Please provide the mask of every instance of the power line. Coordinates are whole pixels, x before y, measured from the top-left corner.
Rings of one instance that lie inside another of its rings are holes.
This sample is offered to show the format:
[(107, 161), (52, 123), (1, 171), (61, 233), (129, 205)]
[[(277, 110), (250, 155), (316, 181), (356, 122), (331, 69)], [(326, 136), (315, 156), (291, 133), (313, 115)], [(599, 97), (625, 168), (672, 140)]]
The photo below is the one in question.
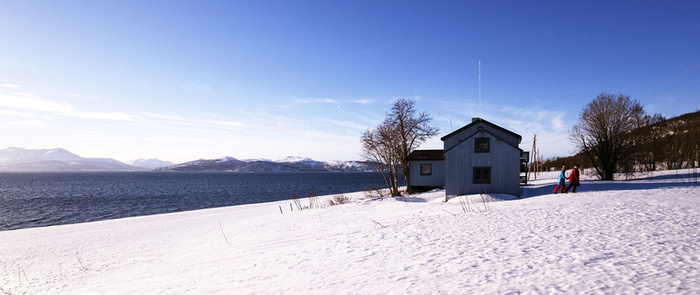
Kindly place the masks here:
[(697, 65), (685, 71), (678, 75), (671, 78), (652, 87), (645, 92), (646, 93), (650, 92), (656, 88), (657, 88), (662, 85), (667, 83), (680, 77), (700, 67), (700, 64)]
[(545, 144), (550, 143), (559, 142), (567, 140), (570, 140), (567, 138), (561, 138), (563, 139), (549, 141), (543, 142), (541, 142), (541, 144)]
[(700, 94), (697, 95), (693, 96), (692, 96), (685, 99), (670, 103), (663, 107), (658, 109), (658, 110), (662, 110), (674, 105), (690, 100), (695, 98), (700, 97)]
[(660, 98), (671, 94), (675, 92), (688, 87), (692, 85), (696, 84), (700, 82), (700, 80), (697, 80), (690, 83), (673, 90), (669, 92), (653, 98), (649, 100), (653, 100), (658, 99)]

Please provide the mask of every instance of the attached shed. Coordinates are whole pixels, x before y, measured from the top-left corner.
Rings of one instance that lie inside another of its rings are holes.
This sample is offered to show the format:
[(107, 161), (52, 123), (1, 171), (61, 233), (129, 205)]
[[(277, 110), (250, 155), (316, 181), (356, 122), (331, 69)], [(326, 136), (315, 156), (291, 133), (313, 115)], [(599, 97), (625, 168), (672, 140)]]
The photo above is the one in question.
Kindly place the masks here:
[(409, 193), (413, 193), (438, 188), (443, 188), (445, 183), (445, 167), (443, 150), (415, 150), (408, 156), (409, 170), (409, 177), (411, 186), (408, 188)]
[(522, 139), (519, 135), (480, 118), (474, 118), (471, 123), (441, 138), (444, 144), (444, 160), (445, 170), (444, 187), (447, 195), (458, 195), (484, 193), (499, 193), (520, 196), (520, 167), (522, 150), (518, 147)]

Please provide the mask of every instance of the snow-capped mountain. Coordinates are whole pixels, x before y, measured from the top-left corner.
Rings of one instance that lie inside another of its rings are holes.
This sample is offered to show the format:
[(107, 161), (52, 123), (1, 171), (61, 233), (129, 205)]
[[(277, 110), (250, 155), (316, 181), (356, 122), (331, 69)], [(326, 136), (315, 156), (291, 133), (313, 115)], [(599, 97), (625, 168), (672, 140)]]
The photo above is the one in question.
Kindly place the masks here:
[(175, 163), (168, 161), (163, 161), (158, 159), (152, 158), (150, 159), (139, 159), (127, 162), (125, 163), (132, 166), (143, 168), (146, 169), (153, 169), (170, 166), (174, 165)]
[(275, 161), (259, 159), (249, 160), (240, 160), (230, 157), (218, 159), (201, 159), (184, 163), (156, 169), (156, 171), (208, 171), (255, 173), (264, 172), (311, 172), (315, 171), (319, 172), (326, 171), (349, 172), (370, 172), (377, 171), (377, 168), (369, 162), (357, 161), (338, 161), (328, 162), (316, 161), (308, 158), (294, 157), (288, 157), (284, 159)]
[(113, 159), (101, 158), (83, 158), (68, 151), (60, 148), (52, 149), (41, 149), (37, 150), (14, 147), (4, 149), (0, 150), (0, 171), (7, 172), (47, 172), (70, 171), (139, 171), (145, 169), (128, 165)]
[(0, 150), (0, 172), (49, 172), (72, 171), (144, 171), (148, 170), (157, 171), (224, 172), (256, 173), (265, 172), (321, 172), (325, 171), (342, 172), (371, 172), (378, 171), (376, 165), (370, 162), (362, 161), (336, 161), (326, 162), (313, 160), (309, 158), (295, 157), (289, 157), (279, 160), (254, 159), (250, 160), (239, 160), (232, 157), (226, 157), (219, 159), (201, 159), (180, 164), (176, 164), (155, 159), (142, 160), (135, 160), (126, 164), (113, 159), (101, 158), (84, 158), (60, 148), (39, 150), (11, 147)]
[(82, 158), (63, 149), (58, 148), (56, 149), (49, 149), (33, 150), (16, 147), (10, 147), (0, 151), (0, 164), (10, 164), (27, 163), (45, 161), (52, 161), (69, 162), (82, 159)]

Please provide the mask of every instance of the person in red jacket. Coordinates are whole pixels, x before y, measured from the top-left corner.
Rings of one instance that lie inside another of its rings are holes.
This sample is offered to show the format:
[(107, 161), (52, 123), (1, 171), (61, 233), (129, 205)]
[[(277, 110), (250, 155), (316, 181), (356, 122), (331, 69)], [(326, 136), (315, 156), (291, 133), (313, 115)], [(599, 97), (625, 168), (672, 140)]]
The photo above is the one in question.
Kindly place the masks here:
[(569, 189), (572, 189), (572, 193), (575, 193), (578, 186), (580, 186), (579, 179), (580, 174), (579, 173), (578, 168), (578, 164), (575, 164), (569, 176), (569, 185), (566, 187), (565, 192), (568, 193)]

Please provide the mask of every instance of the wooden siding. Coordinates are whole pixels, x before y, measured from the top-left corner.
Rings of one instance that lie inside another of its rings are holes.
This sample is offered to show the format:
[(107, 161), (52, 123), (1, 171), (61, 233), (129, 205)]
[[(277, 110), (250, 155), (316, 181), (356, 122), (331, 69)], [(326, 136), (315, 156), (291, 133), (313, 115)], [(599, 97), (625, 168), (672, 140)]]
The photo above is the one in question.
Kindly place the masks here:
[[(411, 186), (440, 187), (444, 186), (445, 182), (445, 162), (442, 160), (435, 160), (429, 161), (409, 161), (409, 177), (411, 182)], [(421, 164), (432, 164), (432, 175), (421, 175)]]
[[(519, 176), (521, 151), (518, 147), (520, 139), (499, 127), (481, 122), (477, 122), (459, 132), (443, 138), (444, 142), (445, 164), (445, 189), (447, 195), (487, 193), (499, 193), (515, 195), (520, 195), (520, 181)], [(489, 184), (473, 184), (473, 167), (491, 167), (491, 179)], [(474, 153), (475, 139), (478, 137), (490, 137), (490, 151), (486, 153)]]

